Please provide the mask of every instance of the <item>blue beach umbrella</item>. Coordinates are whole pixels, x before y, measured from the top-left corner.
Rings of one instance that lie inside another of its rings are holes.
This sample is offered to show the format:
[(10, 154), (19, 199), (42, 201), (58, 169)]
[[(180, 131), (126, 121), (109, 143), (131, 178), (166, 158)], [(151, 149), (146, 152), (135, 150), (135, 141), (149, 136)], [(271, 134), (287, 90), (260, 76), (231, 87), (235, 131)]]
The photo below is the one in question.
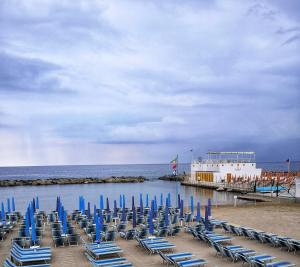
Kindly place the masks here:
[(63, 218), (63, 233), (66, 234), (67, 232), (67, 213), (64, 209)]
[(114, 200), (114, 210), (113, 217), (116, 218), (118, 216), (117, 211), (117, 202), (118, 201)]
[(149, 208), (149, 196), (150, 195), (146, 194), (146, 207)]
[[(56, 204), (56, 212), (58, 212), (59, 202), (59, 198), (57, 195)], [(81, 210), (80, 201), (80, 196), (79, 199), (79, 210)]]
[(178, 194), (177, 199), (178, 199), (177, 203), (177, 207), (180, 208), (181, 203), (181, 199), (180, 194)]
[(171, 195), (169, 191), (168, 196), (168, 206), (171, 207)]
[(126, 211), (124, 205), (122, 211), (121, 221), (124, 222), (126, 221)]
[(205, 229), (208, 230), (209, 230), (209, 218), (208, 220), (209, 213), (208, 206), (205, 206), (205, 220), (204, 225), (205, 223)]
[(13, 196), (12, 199), (12, 211), (15, 212), (15, 201)]
[(122, 202), (123, 205), (122, 206), (125, 210), (126, 205), (126, 201), (125, 196), (123, 193), (122, 200), (123, 198), (123, 204)]
[(201, 219), (201, 213), (200, 206), (200, 202), (198, 202), (197, 205), (197, 210), (196, 221), (200, 223)]
[(211, 198), (208, 198), (208, 206), (207, 204), (208, 210), (208, 215), (210, 218), (211, 214)]
[(33, 197), (32, 203), (33, 213), (35, 213), (36, 209), (35, 197), (34, 199)]
[(193, 215), (194, 213), (194, 199), (192, 195), (190, 198), (191, 212)]
[(87, 217), (90, 218), (91, 214), (90, 206), (90, 202), (88, 202), (88, 206)]
[(144, 211), (143, 202), (143, 198), (141, 193), (140, 196), (140, 212), (142, 215)]
[(107, 196), (106, 201), (106, 209), (107, 213), (110, 212), (109, 199)]
[(100, 195), (100, 210), (104, 209), (104, 204), (103, 195)]
[(169, 214), (169, 210), (168, 206), (166, 206), (165, 213), (165, 226), (168, 226), (169, 224), (169, 219), (168, 214), (169, 216), (168, 212)]
[(28, 237), (29, 237), (29, 212), (28, 209), (25, 215), (25, 236)]
[(161, 192), (160, 197), (160, 205), (162, 208), (163, 204), (163, 194)]
[(28, 219), (29, 228), (31, 225), (31, 219), (30, 208), (30, 204), (27, 209)]
[(136, 228), (136, 209), (134, 205), (132, 210), (133, 210), (132, 224), (133, 228)]
[(10, 200), (8, 197), (7, 202), (7, 209), (9, 215), (11, 213)]
[(149, 224), (149, 232), (152, 236), (154, 233), (154, 229), (153, 220), (153, 216), (152, 212), (153, 212), (151, 208), (150, 210), (148, 222)]
[(99, 223), (99, 219), (97, 213), (95, 215), (96, 232), (96, 240), (94, 241), (98, 242), (102, 241), (100, 239), (100, 232)]
[(132, 196), (132, 211), (135, 206), (134, 196)]
[[(35, 244), (36, 238), (36, 228), (35, 219), (33, 215), (32, 214), (31, 221), (31, 238), (34, 244)], [(33, 206), (32, 208), (32, 213), (33, 211)]]
[(39, 199), (37, 195), (36, 200), (36, 209), (39, 209)]
[(93, 215), (94, 213), (94, 218), (93, 222), (96, 223), (97, 209), (95, 204), (94, 207), (94, 211)]
[(99, 217), (99, 228), (101, 232), (103, 228), (103, 215), (102, 210), (100, 210)]
[(122, 200), (122, 195), (120, 193), (119, 200), (119, 205), (121, 209), (123, 207)]
[(85, 214), (85, 200), (82, 196), (82, 214)]
[(6, 221), (5, 211), (4, 204), (2, 201), (1, 209), (1, 213), (2, 221)]
[(183, 211), (184, 203), (183, 199), (181, 199), (180, 212), (180, 218), (183, 219), (184, 218)]

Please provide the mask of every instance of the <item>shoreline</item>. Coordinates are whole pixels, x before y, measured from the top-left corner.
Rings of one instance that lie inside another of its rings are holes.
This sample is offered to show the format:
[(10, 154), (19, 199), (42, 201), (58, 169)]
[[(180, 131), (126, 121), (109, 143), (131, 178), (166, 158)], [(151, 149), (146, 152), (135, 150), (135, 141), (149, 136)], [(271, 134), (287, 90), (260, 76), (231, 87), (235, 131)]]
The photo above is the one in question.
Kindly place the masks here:
[(111, 177), (101, 178), (95, 178), (91, 177), (83, 178), (55, 178), (39, 179), (17, 180), (0, 180), (0, 187), (4, 187), (27, 186), (37, 186), (54, 185), (58, 185), (81, 184), (88, 184), (111, 183), (144, 183), (142, 182), (149, 180), (143, 176), (122, 176), (118, 177), (112, 176)]

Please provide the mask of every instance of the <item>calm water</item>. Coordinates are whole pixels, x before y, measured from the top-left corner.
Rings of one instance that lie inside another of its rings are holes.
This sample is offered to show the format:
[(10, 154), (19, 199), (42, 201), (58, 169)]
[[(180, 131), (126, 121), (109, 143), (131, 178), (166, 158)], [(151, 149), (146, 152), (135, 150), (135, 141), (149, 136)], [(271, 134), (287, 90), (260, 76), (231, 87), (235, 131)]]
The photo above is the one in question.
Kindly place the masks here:
[[(212, 190), (183, 186), (178, 183), (157, 180), (158, 177), (172, 172), (169, 164), (156, 164), (150, 165), (146, 165), (101, 165), (79, 166), (51, 166), (29, 167), (4, 167), (0, 168), (0, 179), (23, 179), (46, 178), (71, 177), (75, 178), (88, 177), (130, 176), (136, 176), (143, 175), (151, 180), (143, 183), (125, 184), (97, 184), (75, 185), (64, 185), (42, 186), (36, 187), (32, 186), (16, 187), (8, 187), (0, 188), (0, 201), (4, 201), (6, 198), (14, 196), (17, 210), (23, 211), (33, 196), (39, 196), (41, 209), (48, 211), (55, 209), (55, 202), (57, 194), (62, 197), (65, 208), (71, 211), (78, 208), (78, 196), (82, 195), (92, 204), (99, 206), (99, 195), (103, 194), (105, 198), (109, 197), (112, 205), (114, 199), (119, 200), (119, 194), (125, 194), (127, 201), (127, 205), (131, 205), (131, 196), (133, 195), (137, 200), (141, 192), (145, 196), (148, 192), (151, 199), (156, 194), (159, 200), (160, 192), (165, 196), (170, 192), (174, 204), (176, 194), (180, 193), (185, 200), (185, 205), (188, 205), (190, 196), (194, 196), (195, 201), (200, 200), (202, 204), (207, 203), (207, 199), (211, 198), (213, 204), (233, 204), (234, 193), (222, 192), (217, 192)], [(286, 165), (281, 163), (276, 166), (274, 164), (266, 166), (262, 164), (258, 164), (259, 167), (275, 170), (285, 170)], [(189, 172), (190, 164), (180, 164), (179, 172)]]

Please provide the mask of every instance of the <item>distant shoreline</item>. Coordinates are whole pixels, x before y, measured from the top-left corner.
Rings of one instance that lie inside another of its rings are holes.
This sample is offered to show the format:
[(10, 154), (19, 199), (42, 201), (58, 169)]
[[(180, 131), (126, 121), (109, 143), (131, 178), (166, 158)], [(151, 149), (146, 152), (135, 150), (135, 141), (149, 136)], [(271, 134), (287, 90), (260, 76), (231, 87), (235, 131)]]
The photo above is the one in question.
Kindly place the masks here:
[(0, 187), (4, 187), (25, 186), (37, 186), (54, 185), (58, 185), (81, 184), (88, 184), (111, 183), (141, 183), (147, 180), (149, 180), (142, 176), (122, 176), (118, 177), (112, 176), (111, 177), (103, 178), (90, 178), (92, 177), (86, 178), (49, 178), (45, 179), (13, 180), (0, 180)]

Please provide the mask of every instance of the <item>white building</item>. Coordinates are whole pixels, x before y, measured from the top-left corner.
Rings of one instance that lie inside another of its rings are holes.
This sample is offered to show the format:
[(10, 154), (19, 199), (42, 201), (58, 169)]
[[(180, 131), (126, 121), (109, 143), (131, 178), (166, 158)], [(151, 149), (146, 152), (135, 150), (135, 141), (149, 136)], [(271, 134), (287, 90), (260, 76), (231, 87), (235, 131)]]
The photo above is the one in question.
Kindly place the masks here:
[(200, 181), (209, 182), (232, 182), (237, 179), (244, 180), (253, 180), (257, 177), (260, 177), (262, 170), (256, 167), (255, 158), (255, 152), (207, 152), (207, 159), (203, 159), (193, 160), (191, 166), (191, 181), (189, 182), (195, 183)]

